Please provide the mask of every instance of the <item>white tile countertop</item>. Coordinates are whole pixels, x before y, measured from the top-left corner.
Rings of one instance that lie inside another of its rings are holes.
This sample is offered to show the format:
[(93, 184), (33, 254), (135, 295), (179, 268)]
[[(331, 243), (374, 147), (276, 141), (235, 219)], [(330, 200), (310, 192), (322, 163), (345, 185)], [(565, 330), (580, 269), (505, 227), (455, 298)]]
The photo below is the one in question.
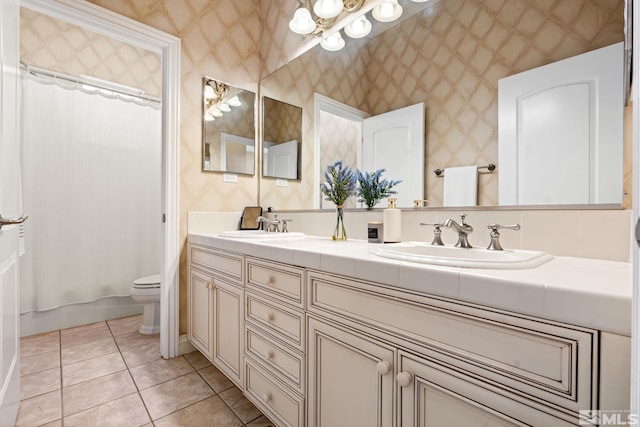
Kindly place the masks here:
[(629, 336), (631, 332), (632, 264), (624, 262), (558, 256), (537, 268), (508, 270), (445, 267), (384, 258), (368, 253), (370, 244), (365, 240), (334, 241), (329, 238), (313, 236), (263, 240), (224, 238), (216, 234), (188, 234), (189, 242), (265, 259), (383, 284), (542, 318)]

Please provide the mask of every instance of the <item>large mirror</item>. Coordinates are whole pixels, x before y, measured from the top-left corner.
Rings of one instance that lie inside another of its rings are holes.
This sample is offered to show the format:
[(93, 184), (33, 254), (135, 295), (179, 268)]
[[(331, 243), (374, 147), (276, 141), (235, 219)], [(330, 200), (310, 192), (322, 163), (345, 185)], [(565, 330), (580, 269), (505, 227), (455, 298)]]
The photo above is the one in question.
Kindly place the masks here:
[(263, 97), (263, 138), (262, 142), (263, 176), (291, 180), (296, 180), (300, 178), (300, 147), (302, 143), (302, 108), (267, 97)]
[(203, 161), (202, 166), (204, 171), (210, 171), (253, 175), (255, 171), (255, 93), (241, 89), (213, 79), (206, 76), (203, 80)]
[[(263, 180), (260, 186), (260, 203), (278, 209), (309, 209), (323, 207), (318, 189), (326, 163), (342, 159), (346, 152), (357, 153), (363, 143), (356, 141), (353, 150), (344, 143), (336, 144), (340, 151), (330, 153), (322, 151), (318, 142), (326, 132), (337, 129), (338, 125), (316, 117), (315, 93), (330, 99), (356, 115), (376, 116), (423, 102), (425, 108), (422, 194), (411, 194), (409, 200), (428, 199), (427, 206), (443, 206), (444, 174), (436, 175), (433, 170), (459, 166), (496, 164), (495, 170), (479, 168), (477, 205), (494, 206), (499, 204), (499, 183), (501, 166), (499, 156), (498, 83), (500, 79), (623, 41), (625, 33), (625, 1), (545, 2), (530, 0), (491, 2), (476, 0), (443, 0), (418, 3), (399, 0), (405, 11), (418, 4), (422, 9), (373, 37), (357, 40), (345, 37), (346, 46), (338, 52), (330, 52), (316, 46), (261, 81), (261, 94), (303, 107), (302, 160), (301, 179), (297, 187), (278, 190)], [(339, 119), (350, 118), (349, 114), (343, 115), (329, 111)], [(625, 176), (631, 175), (630, 167), (625, 167)], [(354, 167), (362, 165), (356, 157)], [(618, 191), (623, 194), (622, 182)]]

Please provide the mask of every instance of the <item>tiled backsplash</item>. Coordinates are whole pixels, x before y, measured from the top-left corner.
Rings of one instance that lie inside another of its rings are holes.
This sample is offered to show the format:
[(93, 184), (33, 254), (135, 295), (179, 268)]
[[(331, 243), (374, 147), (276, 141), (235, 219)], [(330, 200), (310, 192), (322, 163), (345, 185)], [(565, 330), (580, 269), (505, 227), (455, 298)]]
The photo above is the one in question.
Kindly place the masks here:
[[(522, 227), (520, 231), (502, 230), (500, 240), (504, 248), (536, 250), (542, 250), (557, 256), (570, 256), (628, 262), (630, 252), (631, 210), (475, 210), (467, 211), (466, 222), (475, 228), (468, 241), (474, 246), (487, 247), (490, 240), (487, 224), (495, 223), (506, 225), (519, 223)], [(433, 226), (420, 226), (420, 222), (433, 223), (452, 218), (459, 220), (460, 210), (425, 210), (418, 209), (402, 211), (402, 241), (431, 241), (433, 237)], [(286, 212), (277, 214), (282, 218), (292, 219), (288, 226), (289, 231), (300, 231), (310, 235), (331, 237), (336, 218), (333, 210), (304, 212)], [(188, 217), (188, 233), (214, 233), (237, 228), (240, 217), (240, 212), (189, 212)], [(382, 210), (347, 210), (344, 216), (348, 237), (354, 239), (367, 239), (367, 222), (382, 221)], [(453, 245), (457, 240), (456, 232), (443, 228), (442, 240), (448, 245)]]

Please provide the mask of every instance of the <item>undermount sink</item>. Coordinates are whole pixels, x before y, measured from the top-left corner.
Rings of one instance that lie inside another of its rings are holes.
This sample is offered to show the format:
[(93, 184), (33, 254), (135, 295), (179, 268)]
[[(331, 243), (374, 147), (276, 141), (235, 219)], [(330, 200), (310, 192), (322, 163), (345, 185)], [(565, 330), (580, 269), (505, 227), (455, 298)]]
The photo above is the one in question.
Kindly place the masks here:
[(382, 257), (418, 263), (457, 267), (495, 269), (523, 269), (536, 267), (552, 259), (553, 256), (541, 251), (517, 250), (489, 250), (482, 248), (461, 248), (450, 246), (435, 246), (422, 242), (405, 242), (401, 243), (370, 246), (370, 253)]
[(254, 239), (258, 240), (267, 239), (276, 239), (297, 238), (306, 236), (301, 232), (269, 232), (262, 230), (233, 230), (229, 231), (226, 231), (219, 234), (220, 237), (228, 238), (249, 239)]

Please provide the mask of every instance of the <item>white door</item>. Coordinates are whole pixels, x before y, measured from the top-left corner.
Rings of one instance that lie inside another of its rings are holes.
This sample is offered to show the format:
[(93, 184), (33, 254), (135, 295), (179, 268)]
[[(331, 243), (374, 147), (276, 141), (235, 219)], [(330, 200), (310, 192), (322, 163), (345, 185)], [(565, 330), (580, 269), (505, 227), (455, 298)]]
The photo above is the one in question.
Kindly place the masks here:
[(507, 205), (622, 203), (623, 157), (623, 45), (620, 43), (540, 67), (499, 80), (499, 204)]
[[(420, 103), (378, 115), (363, 120), (363, 129), (362, 170), (368, 172), (373, 172), (379, 169), (386, 169), (383, 178), (403, 181), (395, 188), (398, 207), (413, 207), (413, 200), (424, 199), (424, 104)], [(386, 206), (386, 200), (380, 202)]]
[[(0, 0), (0, 169), (0, 213), (6, 220), (15, 219), (22, 214), (19, 172), (18, 117), (19, 29), (19, 7), (18, 0)], [(6, 224), (0, 228), (0, 368), (1, 372), (0, 391), (0, 427), (13, 426), (16, 418), (20, 399), (19, 334), (19, 290), (20, 286), (19, 263), (19, 225)]]
[(268, 169), (268, 176), (287, 179), (297, 179), (298, 171), (297, 172), (298, 144), (297, 140), (293, 140), (287, 142), (269, 146), (267, 155)]

